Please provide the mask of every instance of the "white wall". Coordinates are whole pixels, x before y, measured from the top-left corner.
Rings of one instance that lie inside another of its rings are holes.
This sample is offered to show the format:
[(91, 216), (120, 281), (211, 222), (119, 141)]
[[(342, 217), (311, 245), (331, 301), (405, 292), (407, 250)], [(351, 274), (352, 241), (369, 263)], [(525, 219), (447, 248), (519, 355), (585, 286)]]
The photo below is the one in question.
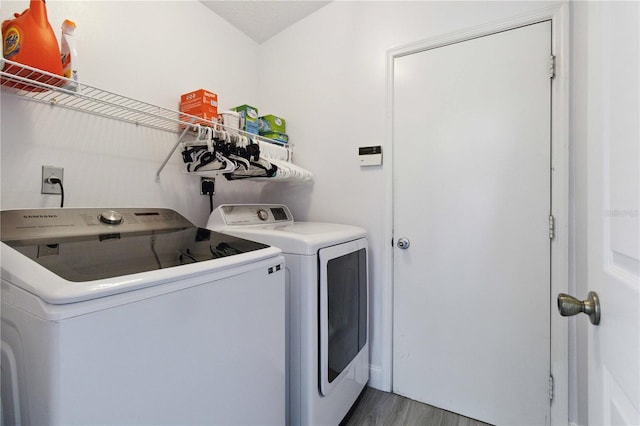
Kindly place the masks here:
[[(87, 84), (177, 111), (180, 94), (203, 87), (217, 93), (221, 108), (257, 102), (257, 44), (197, 1), (130, 2), (59, 1), (49, 0), (47, 5), (49, 20), (58, 38), (62, 21), (67, 18), (77, 22), (76, 37), (81, 63), (80, 78)], [(209, 208), (208, 198), (199, 194), (199, 178), (181, 173), (182, 163), (179, 153), (175, 154), (157, 183), (154, 174), (177, 139), (177, 135), (32, 102), (1, 92), (1, 188), (0, 205), (2, 209), (59, 206), (59, 196), (40, 194), (41, 165), (64, 166), (65, 206), (108, 207), (153, 206), (174, 208), (202, 227), (205, 223)], [(232, 186), (222, 178), (218, 180), (216, 201), (237, 202), (259, 197), (261, 184), (236, 183)], [(29, 7), (29, 1), (2, 1), (0, 16), (3, 20)]]
[(304, 192), (295, 187), (281, 192), (266, 188), (261, 198), (265, 201), (280, 201), (289, 205), (297, 219), (331, 221), (362, 226), (370, 232), (371, 324), (371, 340), (372, 386), (387, 390), (390, 386), (387, 353), (391, 343), (383, 338), (390, 324), (383, 322), (381, 299), (384, 293), (382, 272), (384, 244), (390, 244), (383, 236), (385, 202), (384, 197), (383, 167), (391, 166), (387, 163), (379, 167), (359, 168), (358, 146), (385, 145), (385, 117), (386, 51), (393, 48), (514, 16), (549, 6), (549, 2), (396, 2), (338, 1), (329, 4), (307, 18), (263, 44), (260, 50), (260, 108), (287, 118), (288, 133), (295, 146), (295, 161), (315, 174), (316, 179), (312, 189)]

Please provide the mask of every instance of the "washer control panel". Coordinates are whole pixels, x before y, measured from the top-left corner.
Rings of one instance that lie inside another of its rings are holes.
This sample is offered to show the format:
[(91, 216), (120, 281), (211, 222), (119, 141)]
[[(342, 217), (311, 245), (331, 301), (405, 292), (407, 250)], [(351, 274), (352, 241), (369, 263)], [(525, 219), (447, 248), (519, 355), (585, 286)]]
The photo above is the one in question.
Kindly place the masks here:
[(195, 227), (192, 223), (175, 211), (168, 209), (138, 208), (106, 209), (92, 208), (58, 208), (50, 209), (8, 210), (1, 212), (0, 220), (2, 221), (1, 234), (1, 241), (8, 241), (38, 239), (62, 236), (73, 236), (94, 235), (113, 232), (137, 232), (153, 230)]
[(252, 205), (245, 204), (241, 205), (221, 205), (213, 212), (209, 222), (221, 223), (228, 226), (236, 226), (293, 223), (293, 218), (287, 206), (280, 204), (264, 204)]

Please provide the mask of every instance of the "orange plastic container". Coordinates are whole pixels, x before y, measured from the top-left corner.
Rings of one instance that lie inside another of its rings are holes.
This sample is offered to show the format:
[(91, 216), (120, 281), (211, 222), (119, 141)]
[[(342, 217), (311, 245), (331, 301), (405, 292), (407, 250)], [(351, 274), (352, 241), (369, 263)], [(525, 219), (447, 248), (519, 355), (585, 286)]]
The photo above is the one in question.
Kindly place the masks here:
[[(62, 76), (63, 70), (58, 43), (57, 39), (48, 20), (45, 0), (30, 0), (30, 7), (21, 14), (15, 13), (15, 19), (7, 20), (2, 23), (3, 46), (3, 55), (5, 59), (32, 67), (54, 74)], [(37, 72), (32, 72), (5, 64), (3, 71), (25, 77), (34, 80), (57, 86), (63, 83), (63, 81)], [(25, 90), (36, 91), (45, 90), (19, 83), (3, 81), (3, 85)]]

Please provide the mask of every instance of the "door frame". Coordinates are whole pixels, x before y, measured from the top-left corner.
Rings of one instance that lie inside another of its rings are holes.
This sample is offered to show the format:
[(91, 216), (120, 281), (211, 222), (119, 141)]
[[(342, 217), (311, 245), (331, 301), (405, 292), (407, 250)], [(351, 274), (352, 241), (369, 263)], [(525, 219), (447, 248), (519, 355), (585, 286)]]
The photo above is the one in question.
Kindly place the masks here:
[(543, 21), (551, 20), (552, 26), (552, 53), (555, 57), (555, 77), (552, 85), (551, 150), (552, 183), (551, 192), (551, 212), (555, 220), (555, 236), (551, 241), (551, 286), (550, 290), (551, 324), (551, 373), (554, 379), (553, 388), (553, 400), (551, 404), (551, 424), (567, 424), (569, 417), (569, 322), (555, 313), (555, 294), (569, 292), (570, 281), (573, 277), (570, 271), (571, 224), (570, 183), (570, 48), (569, 2), (562, 2), (533, 12), (405, 45), (388, 50), (386, 54), (386, 109), (384, 150), (386, 159), (383, 174), (384, 178), (383, 249), (381, 311), (382, 316), (381, 339), (381, 371), (371, 370), (372, 376), (377, 374), (376, 381), (386, 390), (391, 391), (393, 380), (393, 298), (394, 292), (393, 201), (393, 112), (394, 60), (400, 57)]

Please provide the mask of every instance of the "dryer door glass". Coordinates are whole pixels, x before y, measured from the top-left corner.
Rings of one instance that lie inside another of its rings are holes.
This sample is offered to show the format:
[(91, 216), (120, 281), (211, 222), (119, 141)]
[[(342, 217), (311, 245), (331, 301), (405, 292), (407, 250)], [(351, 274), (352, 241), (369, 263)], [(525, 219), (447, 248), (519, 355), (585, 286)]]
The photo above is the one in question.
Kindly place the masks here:
[(349, 244), (331, 247), (320, 251), (321, 262), (320, 314), (321, 366), (320, 364), (322, 394), (327, 395), (335, 383), (340, 381), (341, 374), (346, 374), (348, 367), (365, 345), (367, 341), (367, 275), (366, 248)]

